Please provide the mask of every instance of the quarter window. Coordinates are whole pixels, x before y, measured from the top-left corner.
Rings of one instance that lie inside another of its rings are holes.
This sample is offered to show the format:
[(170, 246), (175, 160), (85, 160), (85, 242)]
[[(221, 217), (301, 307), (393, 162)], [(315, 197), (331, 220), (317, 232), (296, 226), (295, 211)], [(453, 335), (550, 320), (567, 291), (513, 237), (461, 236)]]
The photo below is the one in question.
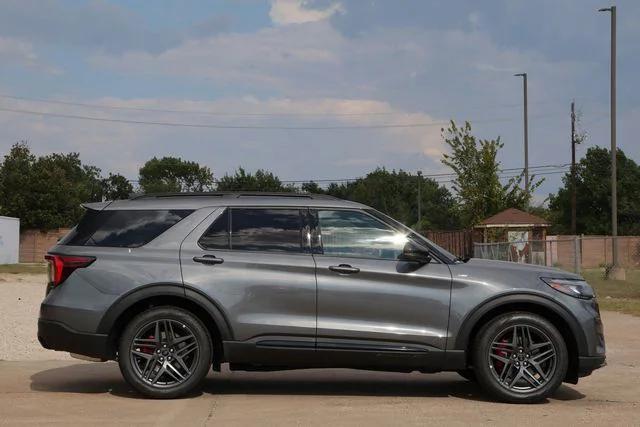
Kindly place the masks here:
[(88, 210), (79, 223), (67, 236), (60, 241), (60, 245), (115, 247), (141, 247), (163, 233), (192, 212), (191, 210), (104, 210), (100, 211)]
[(318, 210), (318, 217), (321, 233), (322, 248), (324, 255), (397, 260), (409, 240), (404, 233), (397, 231), (375, 218), (362, 212), (345, 210)]

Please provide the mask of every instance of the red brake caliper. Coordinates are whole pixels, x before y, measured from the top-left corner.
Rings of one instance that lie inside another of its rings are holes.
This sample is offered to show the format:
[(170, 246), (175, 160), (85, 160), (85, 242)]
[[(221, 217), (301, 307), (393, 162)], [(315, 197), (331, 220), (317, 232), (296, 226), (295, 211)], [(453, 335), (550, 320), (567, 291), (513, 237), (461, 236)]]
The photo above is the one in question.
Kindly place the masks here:
[[(141, 347), (140, 350), (141, 352), (149, 354), (153, 354), (154, 350), (154, 349), (149, 346), (143, 346), (145, 347)], [(152, 339), (156, 338), (152, 335), (148, 336), (148, 339)]]
[[(494, 349), (494, 354), (495, 354), (501, 357), (508, 358), (508, 353), (504, 349), (508, 346), (505, 344), (509, 342), (505, 339), (504, 339), (498, 344), (496, 349)], [(499, 360), (495, 360), (497, 361), (494, 361), (494, 367), (497, 372), (502, 372), (505, 363)]]

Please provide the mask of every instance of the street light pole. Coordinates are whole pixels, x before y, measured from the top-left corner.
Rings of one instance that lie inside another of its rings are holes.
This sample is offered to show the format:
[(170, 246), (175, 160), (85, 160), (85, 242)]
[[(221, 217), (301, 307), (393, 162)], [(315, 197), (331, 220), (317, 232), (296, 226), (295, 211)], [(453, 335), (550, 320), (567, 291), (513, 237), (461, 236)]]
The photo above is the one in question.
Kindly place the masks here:
[(529, 191), (529, 178), (528, 155), (528, 106), (527, 93), (528, 89), (527, 78), (527, 73), (519, 73), (514, 75), (518, 77), (523, 77), (523, 97), (524, 109), (523, 107), (524, 115), (524, 164), (525, 186), (525, 191), (528, 195)]
[(576, 125), (575, 103), (573, 100), (571, 103), (571, 234), (575, 236), (577, 232), (576, 220), (577, 208), (576, 181), (576, 145), (578, 142), (576, 135)]
[(610, 79), (610, 116), (611, 162), (611, 189), (612, 193), (611, 198), (612, 244), (612, 267), (610, 273), (610, 277), (617, 279), (624, 279), (625, 272), (619, 265), (617, 242), (617, 163), (616, 123), (616, 32), (616, 6), (610, 6), (612, 7), (599, 9), (599, 12), (611, 12), (611, 18)]
[(422, 172), (418, 170), (417, 174), (418, 178), (418, 228), (420, 231), (421, 217), (421, 190)]

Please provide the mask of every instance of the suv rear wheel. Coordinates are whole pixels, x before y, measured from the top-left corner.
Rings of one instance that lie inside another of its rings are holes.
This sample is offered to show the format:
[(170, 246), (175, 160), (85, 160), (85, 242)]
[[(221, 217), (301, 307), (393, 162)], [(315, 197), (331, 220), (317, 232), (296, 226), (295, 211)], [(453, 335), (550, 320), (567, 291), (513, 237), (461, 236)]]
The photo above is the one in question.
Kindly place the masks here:
[(121, 337), (119, 347), (119, 366), (126, 381), (138, 391), (147, 396), (157, 398), (175, 398), (188, 393), (198, 386), (207, 374), (212, 362), (212, 348), (211, 339), (206, 328), (199, 319), (187, 311), (174, 307), (157, 307), (146, 311), (133, 318), (126, 327)]
[(480, 331), (476, 337), (473, 349), (474, 371), (478, 381), (485, 389), (500, 400), (513, 403), (531, 403), (540, 401), (551, 395), (561, 384), (567, 372), (568, 360), (568, 352), (563, 337), (553, 324), (541, 316), (524, 312), (515, 312), (502, 315), (488, 322)]

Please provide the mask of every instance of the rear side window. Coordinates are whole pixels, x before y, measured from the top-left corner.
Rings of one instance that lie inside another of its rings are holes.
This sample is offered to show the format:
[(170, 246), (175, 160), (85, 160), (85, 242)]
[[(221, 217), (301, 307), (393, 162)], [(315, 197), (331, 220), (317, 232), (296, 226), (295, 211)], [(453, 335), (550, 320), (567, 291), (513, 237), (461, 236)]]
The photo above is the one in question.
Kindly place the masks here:
[(80, 222), (59, 244), (77, 246), (126, 247), (130, 248), (143, 246), (167, 230), (194, 211), (190, 210), (106, 210), (100, 211), (88, 210)]
[(206, 249), (229, 249), (230, 245), (229, 214), (229, 213), (226, 209), (208, 229), (200, 239), (198, 243), (202, 247)]
[(302, 236), (303, 222), (303, 213), (300, 209), (258, 208), (235, 208), (223, 213), (200, 238), (199, 245), (206, 249), (232, 249), (252, 251), (303, 252)]

